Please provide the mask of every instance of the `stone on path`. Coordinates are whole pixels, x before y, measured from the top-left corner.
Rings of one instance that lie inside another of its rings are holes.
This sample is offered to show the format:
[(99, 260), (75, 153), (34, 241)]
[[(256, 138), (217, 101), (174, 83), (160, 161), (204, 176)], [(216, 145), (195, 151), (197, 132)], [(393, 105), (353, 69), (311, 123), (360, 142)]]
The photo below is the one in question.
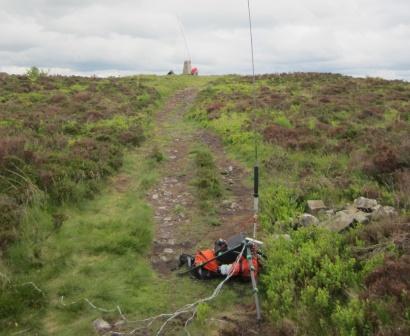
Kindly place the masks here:
[(164, 253), (169, 254), (173, 254), (174, 252), (174, 250), (170, 248), (165, 248), (163, 251)]
[(231, 209), (236, 209), (238, 206), (239, 205), (235, 202), (232, 202), (230, 206)]
[(98, 333), (103, 334), (111, 330), (111, 325), (106, 321), (102, 319), (97, 319), (93, 321), (93, 325), (95, 329)]

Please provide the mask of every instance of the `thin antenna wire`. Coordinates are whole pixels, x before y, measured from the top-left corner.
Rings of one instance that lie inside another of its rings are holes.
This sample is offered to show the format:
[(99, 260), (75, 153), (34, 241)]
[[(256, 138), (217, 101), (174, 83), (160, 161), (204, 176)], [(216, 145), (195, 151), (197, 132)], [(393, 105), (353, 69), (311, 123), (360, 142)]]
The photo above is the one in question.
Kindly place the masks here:
[(185, 46), (189, 61), (190, 59), (191, 61), (191, 55), (187, 40), (185, 33), (185, 31), (181, 21), (179, 17), (177, 16), (176, 15), (178, 23), (181, 33), (182, 34)]
[(255, 71), (254, 50), (253, 36), (252, 21), (251, 9), (250, 4), (250, 0), (247, 0), (248, 8), (249, 27), (250, 39), (251, 54), (252, 68), (252, 75), (253, 97), (253, 104), (254, 112), (253, 119), (255, 135), (255, 160), (257, 163), (258, 159), (258, 150), (257, 146), (256, 127), (255, 129), (256, 123), (256, 104), (257, 106), (256, 97), (256, 84)]
[(257, 105), (256, 94), (256, 81), (255, 72), (254, 49), (253, 39), (252, 22), (252, 18), (251, 11), (250, 0), (247, 0), (248, 8), (249, 29), (250, 37), (251, 56), (252, 64), (252, 76), (253, 98), (253, 119), (254, 141), (254, 153), (255, 157), (254, 176), (254, 220), (253, 235), (254, 239), (256, 238), (259, 207), (259, 178), (258, 155), (258, 138), (256, 130), (256, 109)]

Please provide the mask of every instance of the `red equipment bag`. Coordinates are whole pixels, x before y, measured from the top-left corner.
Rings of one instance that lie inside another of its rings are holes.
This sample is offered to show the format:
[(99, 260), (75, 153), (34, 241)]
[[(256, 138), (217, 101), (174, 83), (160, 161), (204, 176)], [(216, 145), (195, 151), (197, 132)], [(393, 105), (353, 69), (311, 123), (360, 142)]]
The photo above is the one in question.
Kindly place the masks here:
[[(242, 256), (239, 262), (235, 266), (235, 268), (233, 272), (233, 276), (239, 276), (247, 279), (251, 277), (249, 263), (246, 257)], [(255, 276), (256, 277), (258, 276), (259, 272), (259, 262), (257, 257), (252, 257), (252, 263), (254, 268)]]

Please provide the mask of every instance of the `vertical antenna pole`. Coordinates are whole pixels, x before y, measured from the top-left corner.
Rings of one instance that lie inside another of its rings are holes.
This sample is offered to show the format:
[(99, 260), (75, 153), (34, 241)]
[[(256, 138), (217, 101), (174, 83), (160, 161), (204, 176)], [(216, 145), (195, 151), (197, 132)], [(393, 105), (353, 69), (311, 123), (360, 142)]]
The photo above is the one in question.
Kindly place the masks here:
[(252, 64), (252, 76), (253, 98), (253, 119), (254, 141), (254, 153), (255, 157), (254, 174), (254, 219), (253, 238), (256, 239), (259, 208), (259, 175), (258, 152), (258, 139), (256, 129), (256, 108), (257, 104), (256, 97), (256, 82), (255, 73), (254, 50), (253, 40), (252, 25), (252, 17), (251, 13), (250, 0), (247, 0), (248, 8), (249, 29), (250, 37), (251, 56)]
[[(256, 82), (255, 73), (254, 50), (253, 42), (251, 9), (250, 4), (250, 0), (247, 0), (248, 8), (249, 28), (250, 38), (250, 42), (252, 62), (252, 75), (253, 97), (253, 119), (254, 141), (254, 152), (255, 156), (254, 175), (254, 191), (253, 195), (254, 201), (254, 217), (253, 238), (256, 239), (258, 219), (259, 207), (259, 175), (258, 152), (258, 138), (256, 130), (256, 108), (257, 104), (256, 95)], [(258, 293), (257, 284), (257, 280), (255, 275), (255, 271), (253, 263), (253, 256), (257, 257), (256, 254), (256, 250), (251, 251), (248, 243), (247, 248), (247, 257), (249, 265), (252, 284), (255, 302), (256, 310), (256, 315), (257, 321), (261, 321), (261, 311)]]

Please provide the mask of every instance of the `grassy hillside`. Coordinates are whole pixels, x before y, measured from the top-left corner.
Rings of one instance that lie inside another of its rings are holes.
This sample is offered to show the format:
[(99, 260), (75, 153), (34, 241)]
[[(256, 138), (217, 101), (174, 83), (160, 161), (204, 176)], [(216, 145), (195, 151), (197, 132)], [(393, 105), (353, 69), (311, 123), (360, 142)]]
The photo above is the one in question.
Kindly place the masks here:
[[(170, 311), (209, 294), (216, 282), (200, 282), (156, 272), (149, 259), (154, 233), (154, 212), (147, 199), (150, 189), (161, 177), (172, 178), (164, 168), (175, 153), (175, 143), (183, 138), (187, 155), (179, 160), (185, 165), (174, 167), (180, 179), (196, 199), (192, 204), (167, 210), (193, 217), (174, 238), (203, 237), (221, 225), (217, 205), (230, 195), (220, 175), (223, 150), (216, 157), (211, 144), (206, 144), (197, 136), (205, 128), (218, 134), (231, 158), (251, 168), (254, 162), (255, 134), (258, 143), (261, 172), (261, 191), (260, 238), (266, 242), (267, 260), (260, 280), (264, 315), (278, 335), (408, 335), (410, 331), (410, 84), (405, 82), (354, 78), (329, 74), (291, 74), (258, 76), (256, 83), (256, 112), (253, 108), (252, 78), (240, 76), (213, 77), (141, 76), (118, 78), (92, 78), (49, 76), (31, 70), (25, 77), (0, 75), (0, 334), (55, 335), (93, 335), (94, 331), (91, 322), (101, 316), (111, 323), (120, 318), (116, 305), (120, 305), (124, 314), (135, 320)], [(371, 221), (341, 233), (314, 226), (295, 229), (295, 221), (306, 209), (307, 200), (322, 199), (329, 208), (339, 210), (359, 196), (377, 199), (381, 204), (394, 206), (400, 215)], [(215, 326), (221, 312), (235, 313), (239, 304), (250, 305), (250, 287), (233, 283), (213, 305), (200, 306), (197, 322), (190, 329), (193, 335), (218, 335)], [(177, 97), (163, 112), (162, 107), (174, 93), (185, 88), (194, 88), (199, 94), (183, 120)], [(180, 321), (167, 328), (168, 334), (182, 334)], [(248, 322), (238, 321), (239, 330), (245, 330)], [(108, 311), (95, 309), (85, 299)]]
[[(112, 174), (122, 165), (124, 149), (141, 144), (145, 138), (149, 126), (151, 109), (158, 103), (160, 93), (137, 78), (119, 79), (88, 79), (77, 77), (49, 77), (39, 75), (35, 77), (23, 76), (9, 76), (0, 80), (0, 108), (1, 112), (0, 135), (0, 169), (1, 173), (0, 188), (1, 192), (0, 201), (0, 246), (4, 247), (9, 243), (17, 239), (20, 231), (18, 227), (27, 206), (46, 201), (51, 207), (60, 205), (65, 202), (73, 201), (80, 203), (84, 198), (89, 198), (98, 190), (99, 181)], [(56, 212), (53, 221), (57, 229), (63, 219)]]
[(295, 75), (260, 76), (257, 81), (256, 96), (257, 109), (255, 126), (254, 117), (251, 78), (243, 77), (228, 77), (214, 82), (201, 93), (196, 110), (192, 111), (191, 117), (218, 131), (224, 138), (226, 144), (230, 146), (247, 161), (253, 161), (253, 128), (257, 130), (260, 147), (260, 160), (267, 175), (276, 176), (273, 180), (292, 189), (298, 202), (302, 204), (304, 200), (322, 198), (330, 205), (337, 205), (361, 195), (381, 199), (386, 203), (410, 210), (409, 190), (404, 189), (409, 182), (410, 142), (409, 136), (410, 110), (410, 84), (398, 81), (392, 82), (376, 79), (355, 79), (338, 75), (314, 74), (293, 74)]
[(157, 178), (158, 158), (163, 156), (157, 145), (170, 140), (165, 138), (153, 138), (153, 117), (170, 95), (185, 87), (201, 85), (201, 81), (186, 77), (172, 77), (160, 78), (153, 76), (102, 79), (94, 78), (48, 76), (32, 73), (27, 76), (1, 76), (0, 81), (0, 248), (0, 334), (8, 335), (15, 332), (30, 335), (84, 335), (93, 334), (91, 321), (103, 313), (91, 307), (86, 299), (113, 312), (104, 312), (107, 320), (118, 318), (117, 303), (124, 313), (143, 317), (178, 307), (191, 298), (191, 294), (181, 295), (182, 289), (189, 289), (198, 295), (207, 290), (207, 286), (196, 287), (186, 278), (174, 285), (160, 279), (151, 268), (148, 256), (153, 237), (153, 214), (145, 199), (147, 191)]
[[(409, 332), (409, 285), (410, 265), (409, 261), (410, 159), (410, 83), (377, 79), (356, 79), (339, 75), (302, 73), (258, 76), (254, 92), (251, 78), (234, 76), (219, 78), (202, 91), (189, 115), (190, 119), (216, 131), (234, 156), (251, 166), (254, 162), (255, 130), (262, 174), (262, 211), (260, 216), (264, 237), (268, 242), (268, 261), (262, 278), (267, 309), (273, 322), (283, 334), (403, 335)], [(305, 210), (307, 200), (322, 199), (329, 208), (339, 209), (359, 196), (375, 198), (381, 203), (399, 208), (402, 216), (372, 222), (341, 234), (315, 227), (293, 230), (295, 219)], [(277, 237), (284, 233), (290, 234), (290, 240)], [(257, 109), (253, 110), (253, 96), (255, 92)]]

